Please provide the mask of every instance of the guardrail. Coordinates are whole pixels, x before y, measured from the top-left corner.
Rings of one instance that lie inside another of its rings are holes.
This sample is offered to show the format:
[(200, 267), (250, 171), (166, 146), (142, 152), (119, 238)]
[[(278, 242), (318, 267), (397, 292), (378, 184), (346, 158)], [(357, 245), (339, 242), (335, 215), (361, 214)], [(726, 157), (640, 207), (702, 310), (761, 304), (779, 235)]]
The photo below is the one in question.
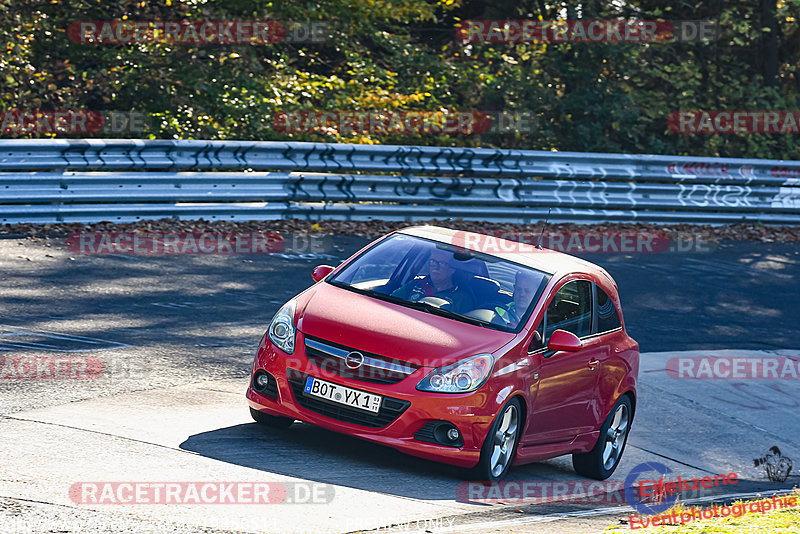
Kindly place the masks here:
[(541, 220), (551, 207), (551, 220), (582, 222), (727, 223), (755, 220), (770, 224), (800, 224), (800, 163), (792, 161), (430, 147), (269, 142), (134, 140), (91, 140), (0, 140), (0, 223), (129, 221), (164, 218), (235, 220), (308, 219), (401, 220), (459, 218), (530, 223)]

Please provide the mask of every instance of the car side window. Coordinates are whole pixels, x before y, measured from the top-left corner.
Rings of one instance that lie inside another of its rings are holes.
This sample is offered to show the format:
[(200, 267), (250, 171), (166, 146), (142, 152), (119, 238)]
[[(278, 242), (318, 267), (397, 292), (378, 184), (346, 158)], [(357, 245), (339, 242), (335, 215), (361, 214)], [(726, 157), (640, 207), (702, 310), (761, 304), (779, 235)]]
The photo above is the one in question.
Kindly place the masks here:
[(564, 285), (554, 296), (547, 309), (546, 314), (545, 337), (547, 341), (554, 331), (561, 329), (573, 333), (580, 338), (591, 335), (592, 321), (591, 282), (584, 280), (574, 280)]
[(614, 330), (621, 327), (621, 321), (613, 302), (607, 294), (598, 286), (596, 288), (597, 301), (598, 323), (597, 333), (602, 333)]

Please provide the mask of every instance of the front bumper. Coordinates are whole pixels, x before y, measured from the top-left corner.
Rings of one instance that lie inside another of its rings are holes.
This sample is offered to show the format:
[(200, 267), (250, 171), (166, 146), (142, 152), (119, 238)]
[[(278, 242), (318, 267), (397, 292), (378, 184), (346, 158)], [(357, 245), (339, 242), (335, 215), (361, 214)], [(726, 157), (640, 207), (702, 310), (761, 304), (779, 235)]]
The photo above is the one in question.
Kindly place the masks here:
[[(418, 391), (415, 386), (431, 369), (422, 367), (397, 384), (377, 384), (343, 377), (315, 366), (305, 357), (305, 339), (298, 330), (295, 353), (289, 356), (266, 340), (259, 347), (246, 396), (251, 407), (269, 414), (292, 418), (391, 447), (415, 456), (467, 468), (475, 466), (480, 459), (480, 450), (497, 409), (493, 400), (496, 396), (488, 382), (475, 392), (464, 394), (437, 394)], [(352, 408), (341, 409), (338, 405), (303, 395), (302, 386), (307, 375), (359, 390), (384, 396), (380, 414), (375, 415)], [(463, 447), (454, 447), (421, 441), (413, 436), (427, 423), (440, 420), (447, 421), (458, 427), (463, 439)], [(262, 369), (274, 376), (277, 392), (276, 399), (260, 393), (252, 388), (252, 375)]]

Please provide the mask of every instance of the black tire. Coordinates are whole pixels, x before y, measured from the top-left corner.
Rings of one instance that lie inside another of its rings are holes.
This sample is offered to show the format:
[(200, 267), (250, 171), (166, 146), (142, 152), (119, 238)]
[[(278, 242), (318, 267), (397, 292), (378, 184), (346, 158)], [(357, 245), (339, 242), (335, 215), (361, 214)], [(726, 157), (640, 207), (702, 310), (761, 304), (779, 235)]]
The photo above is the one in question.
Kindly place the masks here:
[[(627, 395), (623, 395), (614, 406), (601, 427), (597, 442), (590, 452), (572, 455), (573, 468), (580, 475), (598, 480), (605, 480), (613, 474), (619, 464), (624, 451), (632, 420), (632, 408), (630, 399)], [(620, 421), (615, 420), (619, 411)], [(622, 427), (624, 421), (624, 430)]]
[(256, 410), (251, 407), (250, 412), (252, 418), (256, 422), (272, 428), (287, 428), (294, 423), (295, 420), (287, 417), (275, 416)]
[[(482, 446), (480, 459), (477, 465), (467, 472), (471, 480), (487, 481), (499, 481), (505, 477), (512, 463), (522, 431), (523, 426), (522, 411), (520, 401), (516, 398), (512, 398), (499, 412), (497, 417), (493, 423)], [(498, 434), (504, 424), (508, 427), (501, 438)], [(512, 424), (514, 426), (513, 437), (508, 433)], [(507, 416), (511, 420), (505, 420)]]

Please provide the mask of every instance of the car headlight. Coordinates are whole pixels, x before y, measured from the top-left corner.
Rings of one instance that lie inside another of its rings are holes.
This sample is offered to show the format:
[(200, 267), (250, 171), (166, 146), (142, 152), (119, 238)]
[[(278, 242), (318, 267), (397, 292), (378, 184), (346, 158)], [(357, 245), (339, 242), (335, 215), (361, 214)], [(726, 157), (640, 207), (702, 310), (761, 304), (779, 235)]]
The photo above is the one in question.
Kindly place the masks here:
[(452, 364), (434, 369), (416, 385), (417, 390), (444, 393), (464, 393), (474, 391), (484, 383), (491, 372), (494, 363), (492, 354), (481, 354), (458, 361)]
[(292, 300), (288, 302), (277, 312), (269, 326), (267, 334), (271, 342), (288, 354), (292, 354), (295, 347), (295, 338), (296, 330), (294, 324), (294, 318), (296, 306), (296, 301)]

